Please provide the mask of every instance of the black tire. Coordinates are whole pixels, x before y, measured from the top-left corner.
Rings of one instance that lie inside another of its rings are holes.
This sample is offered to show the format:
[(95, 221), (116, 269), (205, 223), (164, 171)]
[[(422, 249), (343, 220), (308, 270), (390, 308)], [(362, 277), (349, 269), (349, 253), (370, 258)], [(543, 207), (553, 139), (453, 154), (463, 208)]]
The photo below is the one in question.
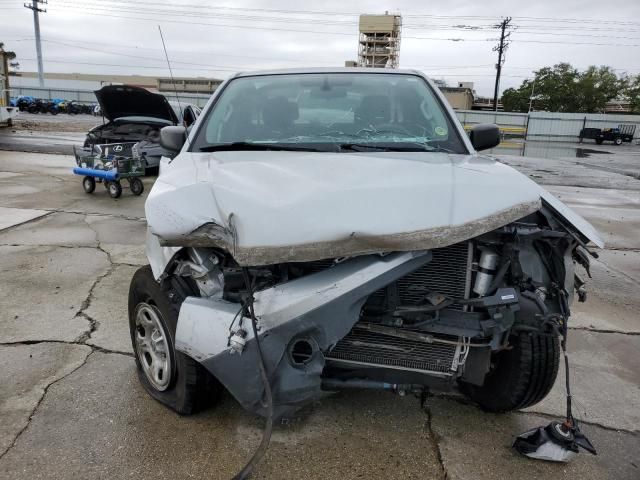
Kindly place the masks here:
[(595, 140), (598, 145), (602, 145), (603, 143), (603, 139), (599, 138), (598, 138)]
[(131, 179), (130, 180), (130, 188), (133, 194), (137, 196), (141, 195), (143, 193), (144, 189), (144, 185), (140, 178), (135, 177)]
[(159, 166), (154, 166), (152, 167), (146, 167), (145, 170), (145, 176), (157, 176), (159, 173)]
[(557, 376), (560, 356), (560, 349), (558, 337), (532, 333), (520, 333), (510, 336), (510, 342), (511, 348), (496, 354), (492, 360), (492, 370), (488, 373), (482, 386), (461, 383), (461, 389), (484, 410), (492, 412), (505, 412), (522, 409), (533, 405), (544, 399), (554, 385)]
[(85, 193), (90, 194), (94, 192), (95, 191), (96, 183), (94, 178), (89, 176), (85, 176), (83, 179), (83, 186)]
[[(137, 270), (133, 277), (130, 285), (128, 306), (129, 312), (129, 326), (139, 380), (148, 393), (156, 400), (182, 415), (189, 415), (209, 406), (217, 401), (222, 390), (221, 385), (206, 370), (202, 365), (184, 354), (175, 350), (175, 335), (180, 307), (184, 299), (175, 291), (168, 287), (161, 286), (154, 278), (150, 266), (145, 266)], [(139, 306), (146, 304), (153, 306), (158, 314), (163, 327), (169, 338), (169, 353), (172, 374), (167, 388), (161, 391), (155, 388), (146, 375), (140, 361), (138, 353), (136, 316)]]
[(120, 197), (122, 193), (122, 187), (119, 181), (115, 181), (113, 182), (109, 182), (108, 187), (107, 186), (108, 190), (110, 196), (115, 199)]
[(622, 138), (619, 137), (615, 138), (614, 143), (614, 144), (618, 146), (622, 144)]

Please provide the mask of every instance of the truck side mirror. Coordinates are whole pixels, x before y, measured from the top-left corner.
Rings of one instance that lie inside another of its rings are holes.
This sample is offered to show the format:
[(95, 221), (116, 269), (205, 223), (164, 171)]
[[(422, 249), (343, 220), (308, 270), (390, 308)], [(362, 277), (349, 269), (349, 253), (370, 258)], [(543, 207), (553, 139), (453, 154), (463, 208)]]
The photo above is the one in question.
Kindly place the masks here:
[(492, 148), (500, 144), (500, 134), (499, 127), (494, 124), (478, 124), (473, 127), (470, 132), (469, 135), (471, 142), (475, 150), (480, 151)]
[(172, 153), (178, 153), (182, 148), (186, 140), (186, 129), (181, 126), (169, 126), (161, 128), (160, 132), (160, 145), (165, 149)]

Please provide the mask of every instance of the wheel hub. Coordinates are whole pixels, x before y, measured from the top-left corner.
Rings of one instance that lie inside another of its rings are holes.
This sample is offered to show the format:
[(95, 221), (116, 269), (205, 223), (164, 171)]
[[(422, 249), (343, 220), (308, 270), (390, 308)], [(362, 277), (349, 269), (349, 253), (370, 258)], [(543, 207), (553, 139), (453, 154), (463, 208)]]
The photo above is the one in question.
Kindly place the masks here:
[(168, 337), (160, 319), (160, 312), (154, 307), (146, 303), (141, 303), (136, 307), (135, 318), (135, 329), (136, 353), (145, 375), (153, 387), (159, 391), (163, 391), (168, 388), (171, 378), (171, 361), (169, 351)]

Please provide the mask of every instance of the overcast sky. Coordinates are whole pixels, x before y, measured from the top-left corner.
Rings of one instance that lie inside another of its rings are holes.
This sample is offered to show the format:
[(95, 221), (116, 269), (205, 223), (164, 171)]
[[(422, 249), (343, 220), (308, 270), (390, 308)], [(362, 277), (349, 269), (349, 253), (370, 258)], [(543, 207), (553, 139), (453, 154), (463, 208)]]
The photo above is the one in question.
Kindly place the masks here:
[[(451, 0), (435, 2), (392, 0), (387, 2), (345, 1), (302, 2), (293, 0), (240, 0), (236, 1), (164, 0), (49, 0), (46, 13), (40, 15), (45, 71), (167, 76), (157, 24), (162, 26), (175, 75), (224, 78), (236, 71), (268, 68), (318, 66), (343, 66), (345, 60), (357, 59), (357, 21), (359, 13), (382, 13), (386, 10), (404, 15), (400, 67), (421, 69), (434, 78), (441, 78), (454, 85), (459, 81), (473, 81), (479, 95), (492, 95), (497, 55), (492, 50), (499, 32), (489, 28), (506, 16), (512, 16), (514, 27), (503, 73), (502, 89), (519, 85), (534, 69), (564, 61), (581, 68), (591, 65), (610, 65), (621, 73), (640, 74), (640, 0), (618, 0), (614, 3), (600, 0), (540, 0), (525, 2), (509, 0)], [(24, 0), (0, 0), (0, 41), (17, 53), (24, 71), (37, 71), (32, 13), (22, 6)]]

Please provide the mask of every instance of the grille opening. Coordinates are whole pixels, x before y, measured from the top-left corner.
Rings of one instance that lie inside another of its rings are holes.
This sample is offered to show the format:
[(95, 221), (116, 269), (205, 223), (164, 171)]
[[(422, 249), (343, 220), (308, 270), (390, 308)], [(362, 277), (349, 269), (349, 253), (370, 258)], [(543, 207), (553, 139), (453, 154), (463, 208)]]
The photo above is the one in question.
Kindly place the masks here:
[[(387, 335), (357, 327), (366, 322), (378, 323), (381, 315), (400, 306), (412, 306), (424, 304), (426, 293), (439, 293), (452, 298), (469, 298), (471, 266), (473, 258), (473, 244), (468, 241), (446, 247), (432, 250), (432, 258), (430, 262), (371, 295), (363, 307), (361, 318), (348, 335), (341, 339), (334, 348), (325, 355), (327, 359), (343, 364), (376, 366), (395, 369), (426, 372), (432, 375), (451, 376), (458, 338), (439, 335), (433, 335), (449, 342), (426, 343), (421, 341)], [(453, 304), (447, 309), (464, 310), (464, 306)]]
[[(451, 375), (451, 369), (456, 351), (456, 345), (449, 343), (428, 343), (386, 335), (381, 333), (367, 331), (356, 327), (346, 336), (326, 355), (327, 359), (340, 363), (346, 363), (373, 366), (377, 365), (396, 369), (420, 371), (443, 375)], [(457, 337), (442, 335), (438, 335), (433, 337), (455, 342)]]

